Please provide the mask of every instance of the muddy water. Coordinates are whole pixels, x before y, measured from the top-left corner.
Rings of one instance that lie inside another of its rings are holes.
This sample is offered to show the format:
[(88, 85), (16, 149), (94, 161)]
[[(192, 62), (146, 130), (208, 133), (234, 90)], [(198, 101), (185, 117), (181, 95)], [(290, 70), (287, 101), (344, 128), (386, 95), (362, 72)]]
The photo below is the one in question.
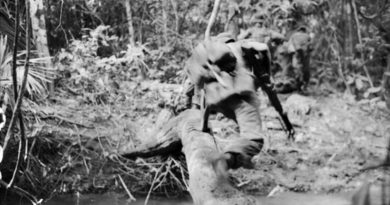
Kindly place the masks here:
[[(130, 203), (126, 200), (129, 199), (123, 195), (121, 195), (110, 193), (112, 194), (96, 195), (80, 195), (79, 197), (75, 196), (62, 196), (54, 198), (50, 200), (43, 205), (129, 205), (144, 205), (146, 199), (137, 198), (137, 200)], [(147, 205), (190, 205), (192, 204), (190, 199), (168, 199), (150, 199)]]
[[(121, 195), (113, 193), (105, 194), (100, 195), (94, 194), (82, 195), (76, 196), (78, 195), (63, 195), (54, 197), (46, 202), (42, 203), (42, 205), (144, 205), (146, 199), (139, 198), (134, 202), (129, 203), (124, 195)], [(147, 205), (192, 205), (191, 198), (179, 199), (169, 199), (163, 198), (165, 199), (150, 199)], [(31, 205), (31, 203), (16, 196), (12, 196), (0, 196), (0, 205)]]
[[(268, 197), (258, 197), (259, 204), (266, 205), (314, 205), (312, 204), (321, 205), (350, 205), (350, 194), (332, 195), (323, 195), (305, 194), (287, 193), (283, 193), (276, 197), (266, 198)], [(44, 205), (129, 205), (144, 205), (145, 201), (144, 199), (139, 198), (134, 202), (128, 203), (127, 198), (123, 195), (111, 193), (112, 194), (107, 194), (97, 195), (93, 194), (83, 195), (75, 196), (77, 195), (66, 195), (55, 197), (42, 204)], [(193, 205), (190, 198), (184, 199), (150, 199), (148, 205)], [(0, 205), (30, 205), (30, 203), (16, 198), (8, 197), (7, 201), (1, 201)]]

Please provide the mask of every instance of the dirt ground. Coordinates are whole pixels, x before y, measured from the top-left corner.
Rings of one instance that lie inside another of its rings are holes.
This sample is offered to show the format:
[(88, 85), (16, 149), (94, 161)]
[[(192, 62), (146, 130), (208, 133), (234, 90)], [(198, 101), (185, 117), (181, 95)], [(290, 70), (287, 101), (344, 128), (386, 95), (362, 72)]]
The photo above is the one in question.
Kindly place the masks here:
[(386, 176), (390, 177), (389, 172), (385, 172), (381, 169), (362, 170), (380, 164), (386, 156), (386, 148), (389, 144), (390, 134), (390, 113), (383, 102), (366, 100), (357, 102), (349, 95), (334, 94), (326, 96), (303, 96), (296, 94), (281, 97), (286, 99), (284, 106), (292, 122), (296, 127), (296, 137), (295, 142), (286, 141), (287, 135), (277, 129), (281, 125), (276, 118), (277, 114), (271, 107), (263, 105), (261, 112), (264, 120), (263, 124), (267, 134), (265, 149), (256, 158), (256, 170), (238, 170), (234, 174), (239, 180), (238, 185), (245, 190), (254, 194), (267, 195), (271, 190), (280, 191), (286, 191), (324, 193), (334, 193), (350, 191), (355, 189), (365, 183), (376, 183), (384, 181)]

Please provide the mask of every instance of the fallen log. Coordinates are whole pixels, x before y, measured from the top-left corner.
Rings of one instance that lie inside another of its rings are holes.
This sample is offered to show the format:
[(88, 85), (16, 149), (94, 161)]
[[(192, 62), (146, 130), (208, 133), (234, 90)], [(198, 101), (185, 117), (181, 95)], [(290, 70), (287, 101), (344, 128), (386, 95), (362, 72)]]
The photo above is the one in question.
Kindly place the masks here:
[(210, 204), (216, 205), (231, 204), (241, 204), (243, 205), (256, 204), (256, 200), (250, 196), (245, 194), (233, 187), (228, 179), (227, 172), (229, 166), (225, 155), (221, 154), (217, 147), (213, 138), (210, 134), (200, 131), (199, 127), (200, 123), (201, 115), (199, 110), (189, 110), (184, 114), (187, 116), (185, 121), (182, 122), (181, 131), (179, 134), (184, 149), (182, 150), (186, 157), (189, 176), (189, 190), (195, 204), (203, 205)]
[(145, 142), (135, 149), (129, 152), (121, 153), (122, 156), (130, 159), (138, 157), (142, 157), (144, 158), (148, 157), (169, 155), (170, 154), (180, 152), (182, 148), (181, 140), (179, 136), (180, 122), (185, 121), (186, 115), (181, 114), (173, 118), (173, 113), (168, 110), (162, 110), (157, 118), (155, 128), (151, 133), (146, 135), (147, 140), (146, 138)]
[[(123, 156), (128, 158), (141, 157), (148, 157), (160, 155), (165, 155), (180, 150), (185, 154), (189, 176), (189, 191), (194, 201), (194, 204), (201, 205), (213, 204), (214, 205), (240, 204), (245, 205), (256, 204), (256, 200), (252, 197), (241, 192), (234, 187), (228, 178), (228, 168), (248, 167), (247, 163), (253, 155), (248, 153), (252, 151), (258, 153), (259, 150), (251, 148), (256, 144), (247, 139), (237, 140), (232, 143), (218, 142), (208, 133), (200, 131), (201, 111), (194, 109), (192, 110), (187, 110), (170, 119), (165, 123), (159, 123), (165, 126), (158, 125), (153, 135), (154, 140), (130, 153), (123, 154)], [(227, 151), (228, 150), (245, 157), (238, 158)], [(247, 152), (245, 153), (240, 153), (239, 149)], [(251, 149), (247, 150), (241, 148), (246, 147)]]

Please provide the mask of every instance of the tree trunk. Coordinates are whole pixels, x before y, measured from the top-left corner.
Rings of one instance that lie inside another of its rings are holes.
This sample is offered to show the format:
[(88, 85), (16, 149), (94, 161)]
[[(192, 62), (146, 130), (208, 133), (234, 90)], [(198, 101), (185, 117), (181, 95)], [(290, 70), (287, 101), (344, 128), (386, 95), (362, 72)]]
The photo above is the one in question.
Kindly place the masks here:
[(387, 71), (385, 71), (383, 78), (383, 95), (385, 99), (388, 109), (390, 109), (390, 54), (388, 54), (387, 57)]
[(129, 158), (143, 157), (164, 156), (173, 153), (181, 152), (180, 151), (182, 147), (178, 134), (180, 127), (179, 125), (181, 121), (185, 120), (183, 115), (180, 115), (174, 118), (170, 119), (173, 115), (171, 112), (164, 110), (160, 112), (160, 113), (156, 121), (158, 123), (155, 128), (151, 133), (146, 134), (142, 133), (145, 137), (141, 138), (144, 140), (140, 146), (130, 152), (126, 150), (121, 150), (119, 151), (124, 157)]
[(163, 28), (164, 45), (164, 46), (168, 46), (169, 45), (168, 36), (168, 16), (167, 11), (168, 5), (167, 0), (162, 0), (162, 6)]
[(228, 179), (227, 172), (228, 167), (227, 167), (225, 159), (217, 157), (221, 155), (215, 144), (213, 137), (208, 133), (200, 131), (199, 126), (199, 122), (201, 118), (201, 114), (199, 110), (188, 110), (185, 114), (185, 120), (182, 120), (180, 132), (178, 133), (184, 148), (182, 150), (186, 157), (189, 176), (189, 190), (195, 205), (226, 205), (230, 204), (251, 205), (257, 204), (257, 200), (252, 197), (243, 193), (235, 188)]
[(177, 0), (171, 0), (172, 8), (173, 8), (173, 12), (175, 16), (175, 31), (178, 35), (179, 33), (179, 18), (178, 9), (178, 5), (176, 1)]
[(352, 11), (352, 5), (351, 7), (352, 2), (351, 1), (353, 0), (347, 0), (345, 8), (346, 10), (346, 15), (347, 33), (349, 35), (347, 35), (345, 40), (346, 44), (346, 56), (347, 58), (351, 58), (353, 55), (353, 45), (354, 47), (353, 40), (353, 30)]
[[(50, 58), (50, 55), (48, 46), (47, 35), (45, 17), (45, 10), (43, 2), (43, 0), (31, 0), (30, 14), (31, 20), (32, 33), (33, 35), (35, 45), (38, 51), (38, 53), (39, 57), (47, 59), (45, 60), (46, 67), (51, 68), (53, 67), (52, 62)], [(53, 83), (50, 83), (49, 85), (50, 95), (54, 90)]]
[(224, 27), (224, 32), (226, 32), (230, 33), (235, 37), (237, 37), (240, 31), (239, 32), (239, 27), (238, 23), (240, 16), (239, 11), (239, 7), (237, 2), (235, 1), (230, 1), (232, 2), (228, 2), (228, 13), (227, 20)]
[(209, 40), (211, 36), (211, 29), (215, 22), (219, 9), (219, 7), (221, 0), (214, 0), (214, 3), (212, 12), (210, 17), (208, 23), (205, 33), (205, 40)]
[(130, 44), (131, 46), (135, 46), (135, 41), (134, 30), (133, 23), (132, 12), (130, 0), (124, 0), (125, 2), (126, 12), (128, 25), (130, 40)]
[[(350, 3), (351, 9), (354, 17), (356, 28), (357, 35), (359, 44), (362, 45), (363, 45), (362, 36), (360, 30), (360, 23), (358, 17), (356, 5), (355, 0), (351, 0)], [(370, 85), (370, 87), (374, 87), (374, 86), (367, 68), (365, 64), (363, 64), (363, 69), (366, 75)], [(365, 62), (365, 56), (363, 52), (361, 52), (361, 58), (362, 62)]]

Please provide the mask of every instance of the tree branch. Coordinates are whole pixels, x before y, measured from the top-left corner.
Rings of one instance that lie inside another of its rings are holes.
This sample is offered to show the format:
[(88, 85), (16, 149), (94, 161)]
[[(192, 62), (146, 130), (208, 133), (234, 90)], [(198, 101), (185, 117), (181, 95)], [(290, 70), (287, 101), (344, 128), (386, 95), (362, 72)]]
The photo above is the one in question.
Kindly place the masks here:
[(133, 23), (132, 11), (132, 7), (130, 1), (131, 0), (124, 0), (126, 11), (128, 27), (130, 39), (130, 44), (131, 46), (135, 46), (135, 37)]
[[(17, 89), (18, 88), (17, 84), (17, 52), (19, 37), (19, 23), (20, 19), (19, 8), (19, 0), (16, 0), (15, 3), (15, 26), (14, 24), (15, 29), (15, 33), (13, 47), (12, 76), (13, 84), (14, 96), (14, 100), (17, 101), (18, 92)], [(25, 136), (25, 130), (22, 113), (18, 113), (20, 132), (21, 130), (21, 142), (25, 141), (26, 137)]]
[[(35, 204), (40, 204), (42, 201), (42, 199), (39, 200), (34, 196), (28, 192), (23, 189), (16, 186), (14, 186), (12, 187), (15, 192), (16, 193), (23, 197), (27, 198), (32, 204), (37, 205)], [(0, 179), (0, 186), (2, 186), (7, 187), (7, 183)]]
[[(5, 154), (6, 152), (7, 145), (9, 140), (17, 117), (15, 116), (19, 115), (20, 109), (22, 102), (23, 96), (26, 89), (27, 78), (29, 71), (30, 46), (30, 37), (31, 33), (30, 26), (30, 18), (29, 13), (30, 1), (28, 0), (26, 2), (26, 29), (27, 33), (26, 38), (27, 46), (27, 50), (24, 67), (25, 69), (22, 84), (14, 108), (12, 116), (6, 135), (3, 147), (4, 151)], [(8, 188), (12, 187), (14, 178), (19, 165), (19, 160), (20, 154), (19, 152), (17, 162), (13, 177), (7, 187)]]
[[(356, 5), (355, 0), (351, 0), (350, 3), (351, 3), (351, 7), (354, 17), (354, 21), (355, 19), (357, 33), (359, 44), (361, 45), (363, 44), (362, 39), (361, 33), (360, 30), (360, 25), (358, 17)], [(370, 87), (374, 87), (373, 83), (367, 68), (366, 65), (363, 64), (363, 69), (366, 75), (370, 85)], [(361, 57), (363, 62), (365, 61), (364, 59), (364, 55), (363, 52)]]
[(210, 36), (211, 28), (213, 25), (215, 21), (216, 17), (218, 13), (219, 7), (221, 1), (219, 0), (215, 0), (214, 3), (213, 9), (205, 32), (205, 40), (210, 40)]

